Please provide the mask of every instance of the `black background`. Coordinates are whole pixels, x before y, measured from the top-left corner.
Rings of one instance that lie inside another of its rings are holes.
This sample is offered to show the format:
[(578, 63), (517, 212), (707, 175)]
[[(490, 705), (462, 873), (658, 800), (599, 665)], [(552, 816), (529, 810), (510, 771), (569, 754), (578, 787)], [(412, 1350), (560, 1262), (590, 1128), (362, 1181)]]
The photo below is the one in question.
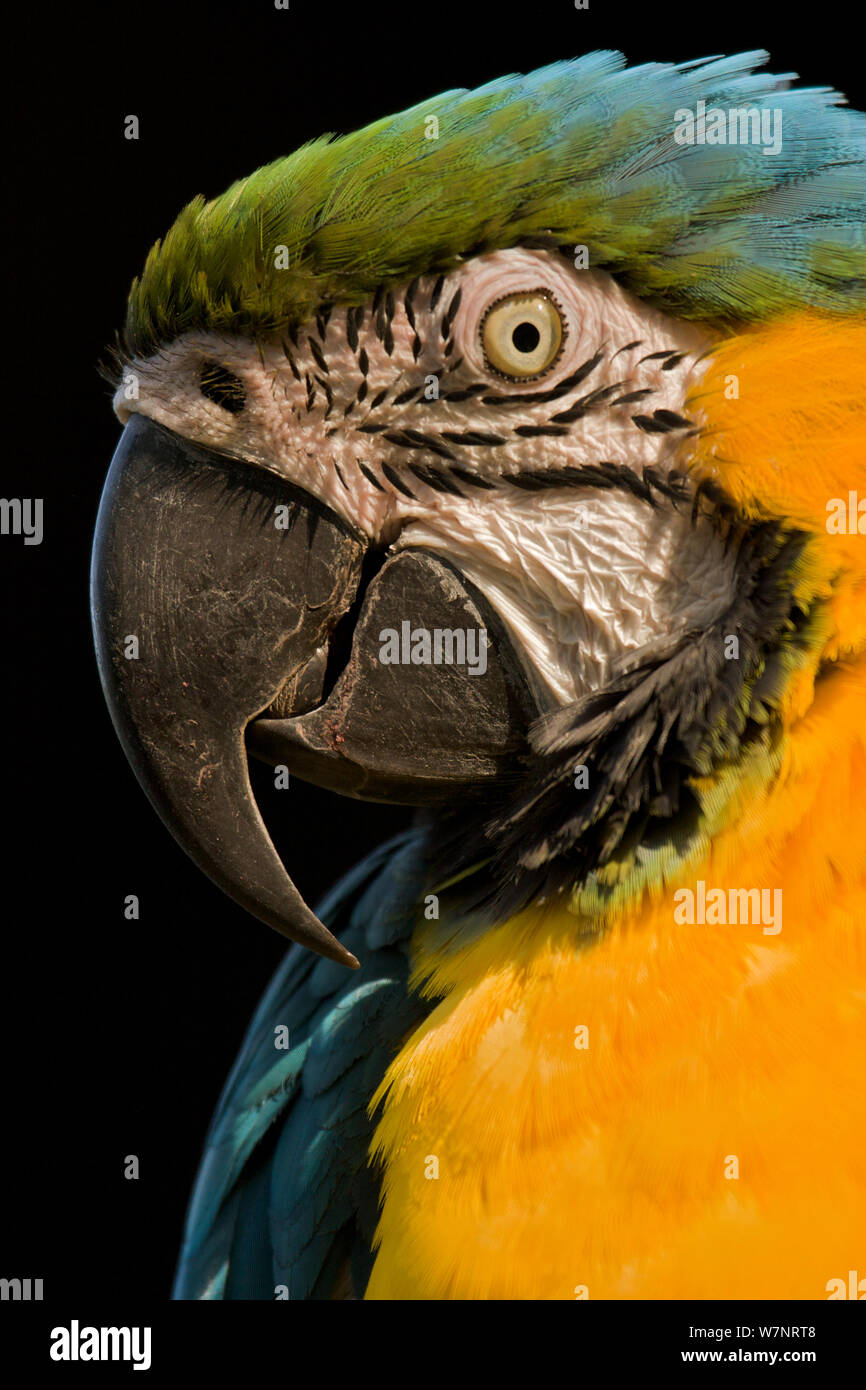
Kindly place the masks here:
[[(326, 130), (347, 131), (451, 87), (468, 86), (603, 47), (622, 47), (630, 61), (679, 60), (766, 46), (775, 70), (839, 88), (862, 108), (861, 57), (848, 0), (797, 10), (789, 5), (641, 5), (595, 0), (582, 12), (570, 2), (353, 5), (294, 1), (285, 13), (266, 0), (230, 5), (179, 2), (98, 7), (40, 6), (5, 35), (5, 248), (2, 496), (45, 498), (45, 537), (39, 547), (1, 536), (3, 696), (2, 829), (2, 1276), (43, 1277), (46, 1298), (123, 1296), (133, 1302), (167, 1299), (187, 1198), (207, 1122), (252, 1010), (284, 950), (282, 940), (236, 908), (192, 866), (159, 823), (128, 769), (104, 707), (92, 653), (87, 592), (90, 537), (103, 479), (120, 430), (95, 365), (122, 319), (126, 290), (149, 248), (193, 194), (217, 195), (231, 181)], [(342, 802), (295, 782), (278, 843), (301, 890), (312, 901), (364, 852), (403, 824), (406, 811)], [(122, 903), (129, 892), (140, 895), (141, 919), (127, 923)], [(124, 139), (124, 116), (140, 117), (140, 140)], [(127, 1154), (140, 1157), (140, 1180), (122, 1177)]]

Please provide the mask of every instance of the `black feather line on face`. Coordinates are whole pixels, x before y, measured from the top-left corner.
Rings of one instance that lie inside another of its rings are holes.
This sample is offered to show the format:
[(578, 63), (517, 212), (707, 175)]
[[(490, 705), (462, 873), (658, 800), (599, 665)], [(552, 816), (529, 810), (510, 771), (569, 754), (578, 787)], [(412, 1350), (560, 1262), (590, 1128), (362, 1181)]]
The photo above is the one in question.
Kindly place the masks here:
[(494, 393), (483, 396), (483, 404), (525, 407), (525, 406), (555, 401), (568, 394), (584, 381), (604, 359), (604, 349), (599, 349), (594, 355), (568, 376), (549, 389), (527, 393)]
[(395, 407), (406, 403), (416, 396), (420, 395), (424, 390), (423, 386), (419, 387), (414, 384), (397, 395), (396, 395), (392, 403)]
[(395, 469), (383, 460), (380, 465), (385, 476), (395, 489), (402, 494), (413, 501), (417, 500), (416, 496), (409, 488), (405, 481)]
[(461, 490), (438, 470), (424, 465), (409, 463), (407, 468), (420, 480), (437, 492), (462, 497), (466, 496)]
[(370, 468), (362, 460), (356, 460), (358, 466), (361, 472), (378, 492), (384, 493), (386, 491), (377, 479)]
[[(690, 779), (709, 776), (738, 761), (762, 741), (772, 747), (780, 735), (778, 700), (785, 683), (786, 654), (805, 648), (814, 616), (801, 610), (793, 600), (790, 577), (808, 538), (771, 520), (750, 525), (736, 523), (735, 598), (729, 609), (709, 627), (660, 641), (623, 659), (607, 686), (536, 722), (522, 764), (500, 780), (498, 806), (491, 812), (490, 799), (463, 800), (459, 808), (428, 821), (430, 883), (448, 882), (467, 874), (447, 895), (449, 910), (487, 927), (507, 920), (530, 904), (579, 887), (615, 857), (628, 871), (638, 845), (688, 847), (700, 831), (701, 808)], [(731, 634), (739, 636), (739, 659), (726, 660), (724, 639)], [(575, 768), (588, 768), (588, 789), (575, 788)]]
[(329, 374), (328, 366), (322, 350), (315, 338), (309, 336), (307, 340), (310, 351), (318, 367), (325, 375)]
[(439, 275), (433, 287), (428, 307), (429, 312), (434, 312), (437, 306), (443, 288), (445, 283), (445, 275)]
[(471, 473), (467, 470), (452, 464), (449, 469), (453, 475), (468, 485), (477, 489), (486, 491), (495, 490), (497, 485), (495, 482)]
[(297, 366), (288, 344), (285, 340), (282, 340), (282, 349), (293, 375), (294, 379), (300, 383), (301, 378)]
[(333, 407), (333, 393), (327, 381), (316, 374), (315, 380), (322, 389), (325, 395), (327, 404), (324, 416), (325, 420), (329, 417)]
[(416, 277), (410, 283), (406, 291), (404, 299), (404, 312), (411, 328), (415, 329), (414, 298), (419, 286), (420, 281), (420, 277)]

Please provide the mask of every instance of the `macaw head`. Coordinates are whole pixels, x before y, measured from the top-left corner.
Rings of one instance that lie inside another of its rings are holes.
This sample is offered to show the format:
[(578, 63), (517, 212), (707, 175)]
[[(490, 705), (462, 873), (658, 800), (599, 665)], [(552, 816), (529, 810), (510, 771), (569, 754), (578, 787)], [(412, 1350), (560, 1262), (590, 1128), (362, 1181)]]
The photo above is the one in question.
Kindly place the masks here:
[(579, 912), (603, 911), (671, 875), (741, 803), (745, 790), (780, 775), (787, 727), (810, 707), (817, 683), (866, 646), (866, 539), (828, 526), (828, 503), (860, 488), (866, 532), (864, 120), (829, 89), (800, 89), (757, 70), (766, 55), (626, 69), (620, 54), (600, 53), (470, 91), (452, 91), (347, 137), (321, 139), (182, 212), (133, 285), (119, 351), (115, 409), (124, 427), (99, 510), (93, 569), (94, 627), (105, 694), (130, 761), (166, 823), (199, 865), (250, 911), (290, 937), (347, 964), (357, 964), (302, 901), (270, 841), (249, 787), (248, 752), (343, 795), (431, 807), (431, 839), (474, 910), (491, 919), (562, 892)]

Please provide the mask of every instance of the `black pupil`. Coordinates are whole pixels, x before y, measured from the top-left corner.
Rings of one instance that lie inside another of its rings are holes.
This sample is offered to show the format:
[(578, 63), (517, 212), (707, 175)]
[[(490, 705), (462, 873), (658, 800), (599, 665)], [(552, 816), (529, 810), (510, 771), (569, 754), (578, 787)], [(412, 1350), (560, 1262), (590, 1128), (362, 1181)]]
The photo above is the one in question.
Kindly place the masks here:
[(516, 350), (522, 353), (530, 353), (536, 349), (540, 340), (540, 334), (535, 325), (529, 322), (522, 322), (515, 327), (512, 334), (512, 341)]

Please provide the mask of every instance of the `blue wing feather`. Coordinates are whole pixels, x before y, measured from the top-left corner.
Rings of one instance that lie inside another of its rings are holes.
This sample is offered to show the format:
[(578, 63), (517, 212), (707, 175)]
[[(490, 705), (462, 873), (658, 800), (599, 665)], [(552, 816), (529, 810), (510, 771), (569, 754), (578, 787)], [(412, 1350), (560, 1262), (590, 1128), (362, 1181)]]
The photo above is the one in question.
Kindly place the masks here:
[[(321, 906), (318, 914), (363, 961), (357, 973), (292, 947), (259, 1004), (212, 1121), (189, 1210), (173, 1296), (182, 1299), (274, 1299), (276, 1285), (288, 1285), (290, 1298), (328, 1297), (338, 1267), (349, 1257), (356, 1282), (368, 1276), (378, 1197), (378, 1176), (366, 1162), (374, 1124), (367, 1112), (369, 1101), (393, 1054), (431, 1006), (408, 993), (407, 942), (418, 912), (420, 836), (412, 831), (380, 848), (347, 876)], [(288, 1026), (290, 1049), (277, 1051), (274, 1044), (277, 1025)]]

